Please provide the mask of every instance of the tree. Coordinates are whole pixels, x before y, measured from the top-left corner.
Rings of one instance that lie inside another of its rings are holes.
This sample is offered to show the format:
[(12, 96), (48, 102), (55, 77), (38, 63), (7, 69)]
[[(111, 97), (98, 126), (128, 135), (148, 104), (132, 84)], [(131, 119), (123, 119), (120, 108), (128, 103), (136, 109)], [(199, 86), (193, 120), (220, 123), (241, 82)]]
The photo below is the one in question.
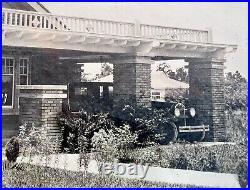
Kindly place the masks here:
[(188, 73), (186, 68), (182, 67), (176, 69), (176, 71), (173, 71), (167, 63), (162, 63), (158, 65), (157, 70), (157, 71), (161, 71), (165, 73), (169, 78), (183, 82), (184, 82), (188, 83), (189, 79)]
[(225, 99), (227, 107), (227, 109), (237, 110), (238, 109), (245, 110), (247, 109), (248, 99), (248, 83), (246, 79), (237, 71), (235, 73), (229, 72), (230, 73), (226, 73), (225, 82)]
[(176, 80), (183, 82), (189, 83), (187, 82), (189, 82), (189, 78), (187, 70), (183, 67), (176, 69), (175, 76)]
[(103, 77), (113, 74), (113, 68), (107, 63), (102, 63), (101, 72), (100, 77)]
[(168, 77), (168, 74), (171, 70), (169, 64), (168, 64), (164, 62), (165, 63), (160, 63), (157, 67), (157, 71), (161, 71), (164, 72)]

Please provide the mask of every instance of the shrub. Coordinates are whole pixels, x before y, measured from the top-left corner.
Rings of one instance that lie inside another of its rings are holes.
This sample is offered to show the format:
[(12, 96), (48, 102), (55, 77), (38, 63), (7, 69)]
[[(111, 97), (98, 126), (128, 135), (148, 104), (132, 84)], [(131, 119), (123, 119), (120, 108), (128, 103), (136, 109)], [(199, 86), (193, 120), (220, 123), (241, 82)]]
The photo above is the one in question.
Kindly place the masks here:
[(138, 136), (138, 142), (137, 146), (139, 147), (143, 147), (157, 144), (160, 140), (159, 129), (162, 125), (166, 124), (168, 121), (173, 119), (173, 115), (171, 114), (170, 113), (170, 109), (162, 110), (163, 109), (156, 110), (158, 109), (152, 109), (139, 106), (132, 106), (128, 104), (127, 105), (118, 107), (116, 107), (112, 114), (113, 117), (116, 125), (120, 125), (127, 124), (131, 126), (131, 131), (137, 134)]
[[(156, 166), (169, 168), (182, 169), (187, 169), (191, 170), (204, 171), (224, 173), (234, 173), (239, 175), (241, 180), (247, 180), (248, 173), (247, 172), (247, 159), (248, 161), (247, 153), (248, 149), (247, 146), (239, 144), (229, 144), (208, 146), (204, 146), (197, 144), (186, 144), (176, 143), (166, 146), (155, 146), (144, 148), (140, 148), (136, 150), (130, 152), (127, 156), (132, 162), (145, 164), (147, 163), (152, 166)], [(246, 184), (246, 182), (243, 183)]]
[(29, 155), (42, 154), (47, 155), (52, 153), (56, 150), (54, 145), (59, 142), (59, 138), (49, 136), (47, 128), (43, 126), (39, 127), (34, 125), (30, 126), (29, 126), (25, 124), (20, 126), (20, 131), (18, 137), (20, 144), (20, 153), (24, 155)]
[(82, 110), (78, 113), (75, 114), (71, 113), (62, 113), (59, 118), (59, 126), (61, 127), (63, 135), (62, 147), (63, 151), (74, 153), (84, 152), (88, 151), (92, 148), (91, 141), (92, 136), (93, 138), (94, 133), (99, 131), (101, 129), (107, 130), (110, 129), (115, 128), (114, 122), (112, 120), (109, 114), (107, 113), (100, 113), (98, 114), (88, 113)]
[(134, 148), (137, 141), (137, 135), (131, 132), (130, 130), (130, 126), (128, 125), (124, 125), (119, 127), (111, 129), (106, 131), (102, 129), (99, 130), (99, 132), (94, 133), (94, 135), (91, 140), (92, 140), (93, 151), (101, 154), (102, 160), (111, 161), (115, 159), (123, 159), (129, 150), (133, 149)]
[(230, 73), (232, 72), (226, 73), (225, 82), (225, 94), (226, 108), (229, 110), (247, 110), (248, 106), (248, 81), (237, 71), (234, 73)]
[(248, 142), (248, 116), (246, 111), (234, 111), (230, 110), (232, 111), (228, 111), (226, 115), (226, 121), (227, 137), (227, 141), (234, 142), (238, 144), (243, 144), (247, 146)]
[(74, 153), (90, 151), (92, 147), (91, 140), (95, 132), (98, 132), (101, 128), (107, 132), (107, 130), (114, 130), (114, 128), (119, 128), (120, 126), (129, 125), (131, 133), (136, 134), (138, 138), (136, 146), (139, 147), (143, 147), (156, 144), (160, 139), (159, 134), (159, 128), (167, 122), (171, 117), (168, 111), (158, 110), (154, 110), (147, 108), (136, 106), (127, 105), (123, 106), (118, 106), (110, 113), (90, 113), (83, 110), (76, 114), (69, 112), (64, 112), (60, 115), (59, 120), (59, 124), (62, 129), (63, 135), (63, 141), (62, 143), (63, 151)]

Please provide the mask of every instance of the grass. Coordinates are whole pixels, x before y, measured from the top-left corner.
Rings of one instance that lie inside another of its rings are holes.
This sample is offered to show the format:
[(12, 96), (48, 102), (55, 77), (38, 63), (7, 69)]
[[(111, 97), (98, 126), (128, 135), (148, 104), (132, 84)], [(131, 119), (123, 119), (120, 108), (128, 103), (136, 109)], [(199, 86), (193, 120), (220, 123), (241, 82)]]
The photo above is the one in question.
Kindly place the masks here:
[(61, 169), (54, 169), (46, 167), (37, 166), (33, 166), (28, 164), (21, 164), (16, 168), (12, 169), (3, 171), (3, 187), (64, 187), (192, 187), (194, 186), (176, 185), (161, 183), (157, 183), (149, 182), (141, 180), (137, 180), (125, 179), (112, 176), (105, 176), (94, 174), (79, 172), (66, 171)]

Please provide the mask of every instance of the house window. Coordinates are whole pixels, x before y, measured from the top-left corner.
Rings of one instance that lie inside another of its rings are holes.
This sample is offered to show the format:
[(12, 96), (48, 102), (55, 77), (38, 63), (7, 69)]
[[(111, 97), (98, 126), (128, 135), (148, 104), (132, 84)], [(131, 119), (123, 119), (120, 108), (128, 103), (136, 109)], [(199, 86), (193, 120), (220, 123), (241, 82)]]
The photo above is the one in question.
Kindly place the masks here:
[(14, 58), (8, 57), (3, 57), (2, 60), (2, 106), (11, 107), (13, 106), (13, 99), (14, 75)]
[(156, 100), (160, 99), (160, 92), (152, 92), (151, 96), (152, 100)]
[(29, 83), (29, 59), (25, 58), (20, 58), (19, 63), (20, 80), (20, 84), (23, 85), (28, 85)]

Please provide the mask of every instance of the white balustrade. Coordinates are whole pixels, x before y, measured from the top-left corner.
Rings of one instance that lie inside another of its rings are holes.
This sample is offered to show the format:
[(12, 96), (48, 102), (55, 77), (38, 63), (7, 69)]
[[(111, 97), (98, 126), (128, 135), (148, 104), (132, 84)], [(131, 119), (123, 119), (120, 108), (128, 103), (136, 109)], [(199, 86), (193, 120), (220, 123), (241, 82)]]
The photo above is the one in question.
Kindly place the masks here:
[(186, 41), (197, 42), (208, 42), (208, 31), (204, 30), (197, 30), (189, 29), (177, 28), (169, 27), (157, 26), (141, 24), (141, 36), (153, 38), (167, 39), (172, 40)]
[(35, 28), (47, 30), (68, 31), (101, 34), (133, 37), (134, 35), (140, 36), (146, 38), (155, 38), (173, 40), (183, 41), (200, 42), (208, 42), (208, 31), (202, 30), (197, 30), (178, 28), (158, 26), (141, 24), (139, 26), (139, 34), (134, 30), (137, 30), (135, 23), (121, 22), (83, 18), (60, 16), (56, 15), (47, 13), (41, 13), (26, 11), (8, 9), (2, 8), (2, 26), (11, 26), (27, 28)]

